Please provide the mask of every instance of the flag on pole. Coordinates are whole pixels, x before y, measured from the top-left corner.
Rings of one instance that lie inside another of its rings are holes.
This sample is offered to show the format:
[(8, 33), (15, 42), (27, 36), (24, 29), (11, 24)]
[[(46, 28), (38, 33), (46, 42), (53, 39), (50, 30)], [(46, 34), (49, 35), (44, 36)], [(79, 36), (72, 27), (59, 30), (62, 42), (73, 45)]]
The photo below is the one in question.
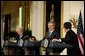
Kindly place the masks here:
[(81, 10), (80, 12), (78, 22), (77, 31), (77, 35), (79, 44), (80, 52), (81, 50), (81, 55), (84, 55), (84, 37), (83, 33), (84, 35), (83, 28), (82, 19)]

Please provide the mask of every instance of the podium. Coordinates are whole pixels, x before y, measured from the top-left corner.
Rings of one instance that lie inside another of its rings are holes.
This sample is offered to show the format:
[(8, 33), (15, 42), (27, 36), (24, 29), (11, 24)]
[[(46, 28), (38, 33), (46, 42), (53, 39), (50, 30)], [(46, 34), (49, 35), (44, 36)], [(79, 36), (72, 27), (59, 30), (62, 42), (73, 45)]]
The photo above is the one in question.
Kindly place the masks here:
[[(4, 45), (5, 51), (6, 49), (6, 54), (4, 55), (21, 55), (22, 54), (22, 56), (24, 52), (26, 49), (26, 52), (28, 52), (28, 51), (32, 53), (30, 54), (30, 53), (26, 53), (27, 55), (31, 54), (30, 55), (32, 54), (33, 55), (39, 55), (40, 53), (39, 52), (40, 42), (38, 41), (33, 42), (27, 41), (24, 43), (23, 42), (23, 46), (16, 45), (18, 44), (15, 42), (6, 41)], [(19, 54), (20, 48), (23, 52), (23, 53), (20, 53)]]
[[(6, 41), (4, 44), (3, 48), (4, 48), (6, 52), (3, 53), (7, 53), (4, 55), (23, 55), (23, 54), (24, 52), (22, 50), (23, 53), (19, 53), (20, 49), (22, 49), (22, 47), (17, 45), (17, 43), (15, 42)], [(19, 51), (18, 52), (18, 50), (19, 50)]]
[(48, 47), (47, 49), (52, 49), (56, 52), (57, 52), (61, 53), (65, 48), (70, 49), (74, 48), (73, 47), (73, 46), (68, 44), (64, 42), (51, 42)]
[(4, 51), (5, 55), (16, 55), (16, 51), (15, 53), (16, 49), (16, 47), (17, 47), (15, 43), (6, 43), (3, 48), (5, 49), (5, 53)]

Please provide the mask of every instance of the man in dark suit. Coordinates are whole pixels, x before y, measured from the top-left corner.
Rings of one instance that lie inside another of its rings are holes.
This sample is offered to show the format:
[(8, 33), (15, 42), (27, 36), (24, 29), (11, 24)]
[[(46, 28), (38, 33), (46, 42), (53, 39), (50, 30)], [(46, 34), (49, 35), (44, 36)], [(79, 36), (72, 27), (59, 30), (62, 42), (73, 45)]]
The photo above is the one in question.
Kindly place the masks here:
[(71, 24), (70, 22), (66, 22), (65, 24), (64, 22), (64, 29), (66, 33), (65, 38), (60, 39), (56, 40), (53, 41), (55, 41), (64, 42), (68, 44), (73, 46), (73, 48), (71, 49), (67, 49), (67, 55), (78, 55), (79, 46), (77, 36), (73, 30), (71, 30), (72, 25)]
[(48, 30), (45, 37), (47, 37), (48, 40), (53, 40), (51, 39), (57, 38), (58, 40), (59, 36), (58, 33), (55, 29), (55, 22), (48, 22)]
[(25, 53), (23, 49), (22, 50), (23, 42), (23, 38), (24, 38), (22, 29), (20, 28), (19, 28), (15, 31), (19, 34), (16, 36), (17, 44), (17, 45), (21, 47), (17, 49), (18, 56), (19, 55), (24, 55)]
[(16, 40), (18, 41), (23, 38), (23, 32), (21, 28), (17, 28), (16, 32), (19, 34), (16, 36)]
[[(47, 39), (48, 41), (47, 45), (46, 43), (47, 47), (48, 47), (50, 43), (51, 41), (52, 43), (52, 39), (59, 39), (59, 37), (58, 33), (55, 29), (55, 22), (51, 21), (49, 22), (48, 23), (48, 30), (46, 34), (46, 35), (43, 40)], [(53, 50), (52, 49), (48, 49), (47, 51), (47, 55), (48, 53), (49, 55), (53, 54)], [(45, 41), (44, 40), (44, 42), (45, 42)]]

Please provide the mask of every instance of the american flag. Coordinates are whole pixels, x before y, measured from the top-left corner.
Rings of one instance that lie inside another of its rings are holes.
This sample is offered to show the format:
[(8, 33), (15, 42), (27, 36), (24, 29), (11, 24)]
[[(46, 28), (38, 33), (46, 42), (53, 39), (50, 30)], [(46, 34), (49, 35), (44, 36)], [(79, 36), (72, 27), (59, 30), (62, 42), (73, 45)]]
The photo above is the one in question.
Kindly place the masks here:
[(83, 30), (83, 26), (82, 21), (81, 10), (80, 13), (78, 21), (77, 34), (79, 44), (80, 52), (81, 50), (81, 55), (84, 55), (84, 35), (82, 34), (84, 34)]

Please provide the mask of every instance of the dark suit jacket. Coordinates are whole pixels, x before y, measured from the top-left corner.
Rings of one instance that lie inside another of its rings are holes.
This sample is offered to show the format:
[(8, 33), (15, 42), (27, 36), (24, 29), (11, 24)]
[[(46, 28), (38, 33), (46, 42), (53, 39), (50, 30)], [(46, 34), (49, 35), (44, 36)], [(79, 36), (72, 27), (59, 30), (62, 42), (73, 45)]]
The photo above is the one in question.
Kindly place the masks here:
[(50, 34), (48, 30), (45, 36), (41, 41), (41, 43), (44, 39), (48, 39), (48, 47), (52, 41), (52, 39), (58, 39), (59, 37), (58, 32), (54, 30), (49, 37), (49, 33)]
[[(20, 36), (18, 34), (16, 37), (17, 43), (20, 39)], [(22, 36), (21, 39), (25, 39), (23, 37), (25, 36)]]
[(48, 38), (46, 39), (51, 40), (55, 38), (56, 40), (57, 38), (58, 40), (59, 36), (58, 32), (54, 30), (49, 37), (49, 33), (50, 35), (49, 31), (47, 32), (45, 38)]
[(67, 49), (67, 54), (70, 55), (70, 54), (73, 55), (77, 55), (79, 53), (77, 51), (79, 50), (79, 46), (77, 36), (72, 30), (70, 30), (66, 33), (65, 38), (62, 39), (62, 41), (68, 44), (73, 46), (73, 49)]
[(50, 54), (48, 53), (52, 51), (48, 49), (50, 48), (48, 48), (50, 44), (52, 39), (59, 39), (59, 35), (57, 31), (54, 30), (49, 37), (49, 33), (50, 34), (48, 30), (45, 36), (41, 41), (41, 45), (43, 45), (43, 43), (42, 43), (44, 39), (48, 39), (49, 43), (48, 41), (48, 44), (46, 51), (46, 54)]

